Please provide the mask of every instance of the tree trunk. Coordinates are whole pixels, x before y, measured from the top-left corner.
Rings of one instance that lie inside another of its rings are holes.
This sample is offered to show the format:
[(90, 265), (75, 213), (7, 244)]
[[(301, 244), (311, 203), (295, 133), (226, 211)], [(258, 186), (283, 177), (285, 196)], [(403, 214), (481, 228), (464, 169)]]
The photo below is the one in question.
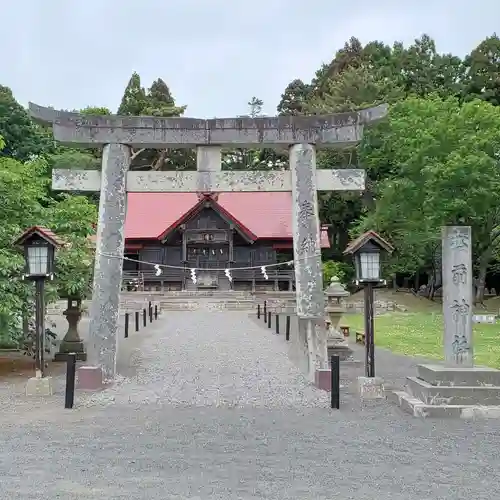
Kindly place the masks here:
[(491, 255), (491, 250), (487, 249), (481, 256), (479, 262), (479, 272), (477, 282), (475, 300), (475, 304), (483, 304), (484, 300), (485, 280)]

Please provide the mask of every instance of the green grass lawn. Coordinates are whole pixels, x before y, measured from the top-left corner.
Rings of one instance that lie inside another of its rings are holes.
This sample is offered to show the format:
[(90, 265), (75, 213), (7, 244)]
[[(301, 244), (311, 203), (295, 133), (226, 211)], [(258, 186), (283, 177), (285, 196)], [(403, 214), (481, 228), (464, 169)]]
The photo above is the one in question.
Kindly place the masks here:
[[(388, 348), (393, 352), (412, 356), (419, 355), (429, 358), (442, 359), (443, 355), (442, 337), (443, 327), (442, 315), (435, 312), (418, 312), (414, 313), (390, 313), (375, 317), (375, 342), (376, 346)], [(500, 324), (474, 324), (474, 356), (475, 364), (500, 368)], [(351, 335), (354, 339), (354, 330), (364, 331), (364, 320), (362, 314), (350, 314), (343, 317), (340, 324), (350, 325), (352, 331)]]

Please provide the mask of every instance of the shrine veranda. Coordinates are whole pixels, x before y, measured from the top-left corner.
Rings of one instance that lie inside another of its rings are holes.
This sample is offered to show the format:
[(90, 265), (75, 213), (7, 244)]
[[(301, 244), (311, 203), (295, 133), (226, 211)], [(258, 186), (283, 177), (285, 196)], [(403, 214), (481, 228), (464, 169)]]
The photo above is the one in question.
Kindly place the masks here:
[[(73, 147), (91, 148), (103, 147), (101, 171), (77, 170), (53, 170), (53, 189), (64, 191), (91, 191), (100, 193), (93, 292), (90, 313), (89, 360), (101, 371), (104, 383), (113, 380), (116, 372), (116, 349), (125, 237), (124, 233), (127, 192), (185, 192), (208, 193), (233, 192), (291, 192), (293, 208), (293, 247), (296, 290), (296, 310), (299, 321), (298, 335), (293, 339), (291, 357), (301, 365), (309, 380), (314, 381), (316, 370), (327, 368), (326, 332), (324, 328), (324, 304), (320, 244), (321, 229), (318, 216), (317, 191), (363, 191), (365, 187), (365, 172), (361, 169), (316, 169), (316, 150), (320, 148), (342, 148), (355, 146), (362, 139), (364, 126), (373, 124), (387, 115), (387, 106), (383, 105), (359, 111), (322, 116), (298, 117), (203, 119), (108, 116), (87, 116), (46, 108), (30, 103), (30, 113), (35, 120), (52, 126), (54, 138), (61, 143)], [(197, 172), (129, 171), (132, 148), (195, 148), (197, 153)], [(221, 148), (264, 148), (289, 150), (289, 171), (221, 171)]]

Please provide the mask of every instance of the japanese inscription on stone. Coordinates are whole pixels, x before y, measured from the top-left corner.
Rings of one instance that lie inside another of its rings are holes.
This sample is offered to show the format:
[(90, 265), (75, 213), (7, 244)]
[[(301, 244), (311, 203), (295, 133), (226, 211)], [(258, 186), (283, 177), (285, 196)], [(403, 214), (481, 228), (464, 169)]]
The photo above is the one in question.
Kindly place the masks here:
[(449, 363), (465, 366), (472, 366), (473, 362), (472, 335), (472, 278), (471, 235), (470, 227), (453, 226), (443, 228), (442, 233), (443, 306), (444, 326), (444, 348), (445, 360)]

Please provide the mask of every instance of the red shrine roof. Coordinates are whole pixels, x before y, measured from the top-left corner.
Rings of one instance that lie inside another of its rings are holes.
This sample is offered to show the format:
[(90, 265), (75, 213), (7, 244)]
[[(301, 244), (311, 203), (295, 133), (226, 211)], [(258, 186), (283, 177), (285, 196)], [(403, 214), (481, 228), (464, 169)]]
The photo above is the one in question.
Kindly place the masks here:
[[(215, 203), (228, 216), (246, 233), (253, 239), (286, 239), (291, 240), (293, 236), (292, 219), (292, 202), (291, 193), (283, 192), (232, 192), (218, 194)], [(185, 216), (199, 205), (200, 199), (196, 193), (128, 193), (126, 222), (125, 227), (125, 236), (127, 240), (161, 239), (163, 235), (184, 221)], [(329, 243), (326, 228), (321, 234), (321, 248), (329, 248)]]

